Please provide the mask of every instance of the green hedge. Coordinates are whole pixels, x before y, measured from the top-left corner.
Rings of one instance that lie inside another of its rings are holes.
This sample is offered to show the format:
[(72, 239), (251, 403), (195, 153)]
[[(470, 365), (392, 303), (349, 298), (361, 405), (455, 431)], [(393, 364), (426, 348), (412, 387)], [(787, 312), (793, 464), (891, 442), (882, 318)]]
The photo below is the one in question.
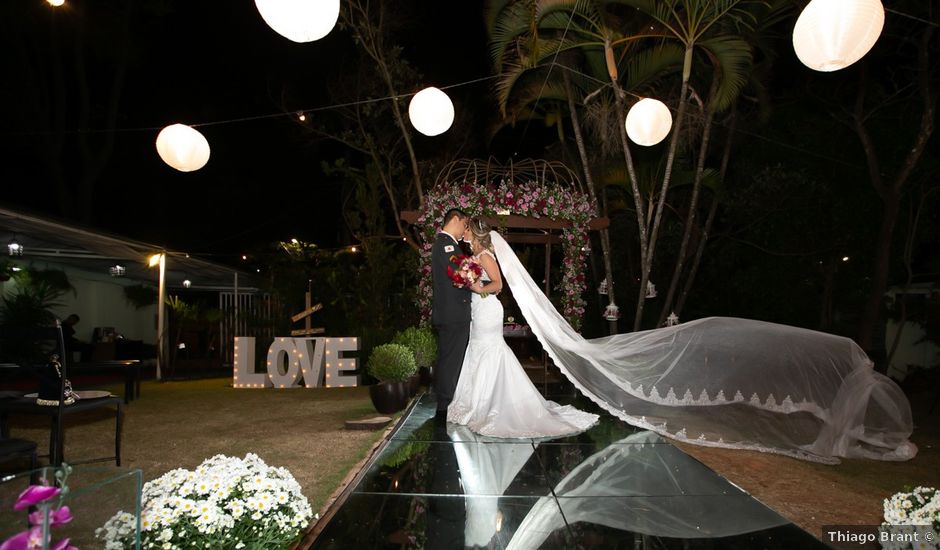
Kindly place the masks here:
[(367, 366), (369, 374), (383, 382), (391, 382), (407, 380), (417, 372), (417, 367), (412, 351), (403, 345), (391, 343), (375, 347), (368, 359)]

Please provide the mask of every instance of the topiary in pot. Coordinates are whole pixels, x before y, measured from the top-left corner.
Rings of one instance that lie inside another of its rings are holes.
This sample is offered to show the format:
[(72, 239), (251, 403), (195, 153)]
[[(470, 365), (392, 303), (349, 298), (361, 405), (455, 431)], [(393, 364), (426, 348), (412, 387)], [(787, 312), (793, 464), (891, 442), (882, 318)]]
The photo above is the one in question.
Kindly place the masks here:
[(404, 409), (408, 402), (409, 394), (407, 382), (408, 378), (415, 374), (417, 367), (413, 354), (410, 349), (399, 344), (386, 344), (374, 348), (367, 362), (368, 373), (381, 382), (370, 387), (370, 396), (376, 409), (381, 413), (389, 414)]
[(427, 327), (410, 327), (397, 333), (391, 342), (405, 346), (411, 350), (414, 355), (416, 364), (419, 369), (420, 376), (413, 376), (410, 381), (410, 391), (412, 395), (417, 394), (421, 382), (428, 385), (430, 381), (430, 367), (435, 363), (437, 356), (437, 339), (433, 330)]

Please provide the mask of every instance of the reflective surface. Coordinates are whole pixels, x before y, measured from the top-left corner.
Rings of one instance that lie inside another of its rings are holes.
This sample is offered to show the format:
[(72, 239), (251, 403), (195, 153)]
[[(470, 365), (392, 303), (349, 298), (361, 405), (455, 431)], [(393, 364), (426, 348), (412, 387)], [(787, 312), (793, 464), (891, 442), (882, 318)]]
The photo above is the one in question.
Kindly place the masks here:
[[(313, 543), (316, 548), (671, 548), (827, 548), (819, 542), (656, 434), (634, 428), (604, 413), (600, 422), (586, 432), (565, 438), (508, 440), (478, 436), (463, 427), (434, 420), (434, 397), (424, 396), (404, 419), (351, 494)], [(554, 401), (597, 412), (588, 401), (551, 395)]]

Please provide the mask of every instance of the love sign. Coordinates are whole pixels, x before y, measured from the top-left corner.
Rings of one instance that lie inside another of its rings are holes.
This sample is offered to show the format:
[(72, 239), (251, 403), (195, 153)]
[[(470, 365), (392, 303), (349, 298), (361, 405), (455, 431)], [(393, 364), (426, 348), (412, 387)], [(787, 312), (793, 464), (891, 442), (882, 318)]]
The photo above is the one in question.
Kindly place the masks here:
[(298, 388), (302, 379), (304, 387), (353, 387), (359, 385), (359, 375), (351, 373), (357, 369), (357, 358), (343, 357), (343, 352), (357, 351), (359, 347), (358, 337), (276, 337), (268, 349), (265, 372), (254, 372), (255, 354), (255, 337), (236, 337), (234, 344), (234, 363), (233, 386), (237, 388)]

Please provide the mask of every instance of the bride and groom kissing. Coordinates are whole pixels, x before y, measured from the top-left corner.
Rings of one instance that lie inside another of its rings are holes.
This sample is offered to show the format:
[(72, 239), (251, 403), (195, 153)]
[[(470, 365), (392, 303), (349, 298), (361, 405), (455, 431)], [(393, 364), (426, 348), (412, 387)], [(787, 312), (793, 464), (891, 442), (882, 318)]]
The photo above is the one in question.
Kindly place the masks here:
[[(438, 333), (438, 359), (432, 387), (437, 400), (437, 419), (465, 426), (480, 435), (507, 438), (557, 437), (587, 430), (599, 416), (543, 399), (503, 338), (503, 307), (496, 295), (506, 282), (524, 318), (554, 364), (581, 394), (613, 416), (636, 427), (697, 445), (765, 451), (823, 463), (837, 463), (841, 457), (908, 461), (918, 450), (908, 439), (913, 429), (909, 402), (894, 381), (875, 371), (863, 350), (848, 338), (801, 328), (747, 319), (708, 317), (668, 327), (587, 339), (568, 323), (534, 281), (509, 244), (481, 218), (472, 218), (457, 208), (447, 211), (432, 248), (433, 307), (431, 320)], [(456, 287), (447, 272), (460, 270), (453, 260), (463, 254), (460, 242), (466, 243), (483, 272), (475, 285)]]
[[(503, 287), (499, 264), (493, 242), (505, 242), (482, 218), (471, 218), (459, 209), (452, 209), (445, 214), (442, 230), (437, 234), (432, 250), (433, 301), (432, 322), (438, 333), (438, 359), (434, 380), (438, 419), (464, 425), (480, 435), (510, 438), (559, 436), (582, 431), (595, 423), (599, 416), (545, 400), (532, 383), (503, 338), (503, 306), (493, 294), (498, 294)], [(475, 284), (458, 288), (448, 276), (448, 269), (460, 269), (453, 259), (461, 253), (460, 240), (467, 244), (473, 257), (482, 268), (482, 275)]]

